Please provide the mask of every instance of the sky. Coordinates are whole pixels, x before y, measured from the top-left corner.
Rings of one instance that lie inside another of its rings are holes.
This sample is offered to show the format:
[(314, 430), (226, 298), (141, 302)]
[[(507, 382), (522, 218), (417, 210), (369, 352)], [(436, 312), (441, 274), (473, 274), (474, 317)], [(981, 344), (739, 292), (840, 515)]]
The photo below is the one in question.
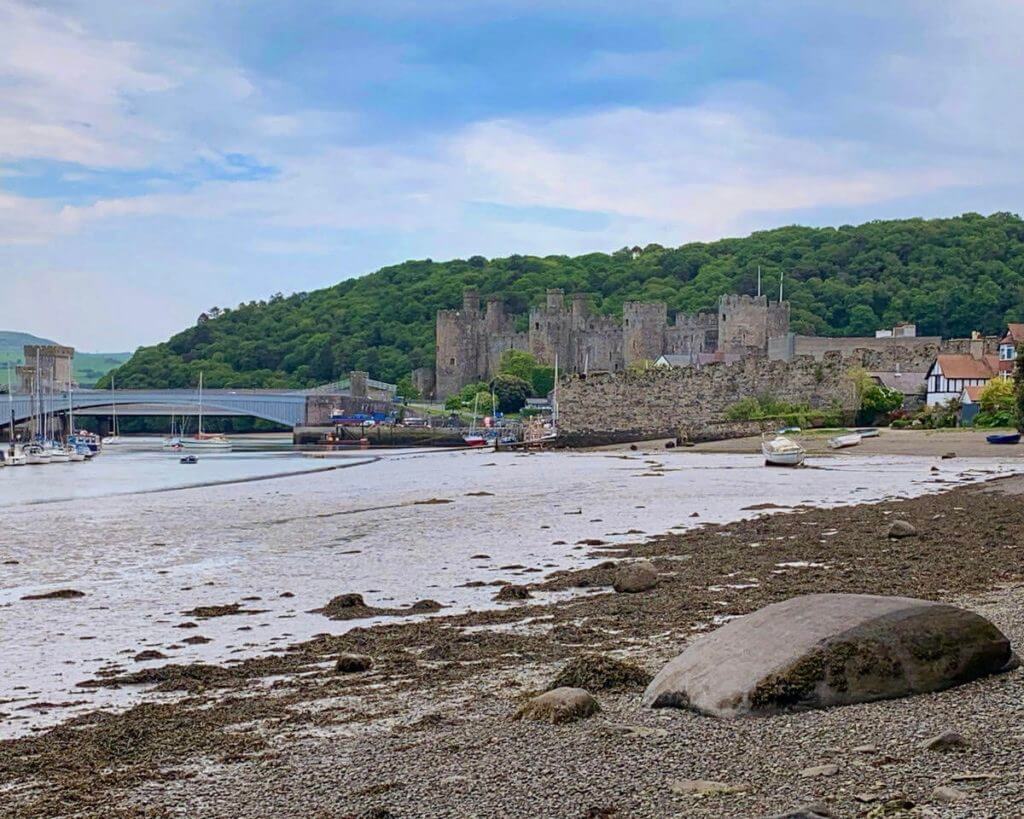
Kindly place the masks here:
[(1024, 180), (1019, 144), (1024, 127), (1024, 3), (1014, 0), (898, 0), (827, 3), (816, 0), (633, 0), (626, 2), (558, 0), (216, 0), (126, 3), (122, 0), (0, 0), (0, 328), (30, 332), (94, 351), (129, 351), (188, 327), (204, 309), (322, 287), (407, 259), (612, 251), (624, 245), (710, 240), (788, 224), (841, 225), (881, 218), (1020, 211)]

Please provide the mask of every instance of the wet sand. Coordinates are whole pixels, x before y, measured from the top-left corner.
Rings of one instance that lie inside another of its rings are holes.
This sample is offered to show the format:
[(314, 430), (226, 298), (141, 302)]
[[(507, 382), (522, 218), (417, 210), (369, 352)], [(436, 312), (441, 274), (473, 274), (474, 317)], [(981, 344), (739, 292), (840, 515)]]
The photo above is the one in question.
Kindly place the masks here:
[[(833, 455), (837, 457), (882, 455), (889, 456), (941, 457), (952, 453), (959, 457), (984, 458), (998, 457), (1024, 458), (1024, 444), (1006, 446), (990, 445), (984, 438), (994, 430), (954, 429), (920, 430), (882, 428), (878, 437), (865, 439), (855, 447), (836, 451), (828, 449), (827, 440), (839, 433), (816, 430), (790, 435), (814, 455)], [(760, 453), (760, 436), (697, 444), (691, 451), (722, 453)]]
[[(617, 556), (615, 548), (663, 533), (752, 517), (767, 500), (782, 509), (804, 505), (827, 506), (933, 493), (962, 481), (980, 480), (1024, 465), (975, 459), (809, 458), (805, 469), (766, 472), (758, 455), (704, 455), (678, 449), (659, 453), (559, 453), (525, 454), (479, 452), (388, 454), (371, 463), (360, 457), (330, 463), (357, 465), (339, 471), (137, 495), (97, 497), (0, 509), (0, 654), (7, 660), (0, 668), (0, 738), (19, 735), (99, 707), (128, 707), (143, 698), (139, 688), (82, 689), (77, 684), (95, 677), (198, 662), (216, 664), (258, 656), (321, 633), (336, 634), (387, 619), (424, 616), (411, 606), (428, 598), (442, 605), (446, 614), (496, 607), (496, 584), (534, 583), (556, 570), (588, 567)], [(334, 596), (360, 593), (366, 605), (340, 621), (315, 613)], [(135, 456), (110, 455), (107, 464), (89, 464), (119, 473), (118, 492), (130, 478)], [(534, 591), (539, 603), (596, 590)], [(174, 462), (168, 468), (167, 479), (204, 474)], [(233, 606), (245, 614), (212, 617), (193, 614)], [(149, 485), (161, 476), (140, 456)], [(63, 590), (82, 593), (62, 600), (47, 596)], [(276, 456), (264, 468), (281, 471)], [(199, 465), (219, 466), (211, 456)]]
[[(165, 666), (136, 677), (106, 679), (112, 685), (156, 684), (168, 697), (116, 715), (92, 715), (36, 737), (0, 743), (0, 774), (13, 815), (109, 815), (115, 805), (122, 815), (400, 817), (418, 816), (759, 817), (821, 799), (837, 816), (1014, 816), (1024, 798), (1020, 759), (1024, 758), (1024, 670), (937, 694), (826, 711), (726, 722), (687, 713), (641, 710), (637, 683), (623, 690), (594, 690), (603, 711), (586, 721), (558, 727), (511, 721), (527, 692), (544, 688), (568, 660), (588, 652), (628, 659), (652, 674), (694, 635), (775, 600), (816, 590), (910, 595), (965, 604), (991, 617), (1019, 648), (1024, 642), (1024, 515), (1018, 498), (1024, 479), (1013, 477), (917, 498), (828, 509), (765, 510), (754, 519), (699, 528), (609, 550), (617, 557), (652, 559), (661, 574), (657, 589), (632, 596), (610, 592), (611, 569), (603, 563), (534, 581), (536, 591), (597, 590), (594, 594), (544, 603), (528, 600), (495, 610), (434, 617), (322, 637), (234, 665)], [(696, 799), (673, 792), (672, 779), (715, 779), (736, 785), (738, 792)], [(945, 729), (958, 730), (972, 745), (961, 753), (938, 755), (917, 749), (919, 740)], [(337, 674), (333, 663), (343, 651), (372, 656), (370, 672)], [(896, 517), (912, 522), (921, 534), (907, 541), (889, 541), (884, 532)], [(963, 790), (966, 800), (951, 806), (931, 797), (940, 784)], [(800, 771), (827, 762), (838, 766), (832, 776), (806, 777)]]

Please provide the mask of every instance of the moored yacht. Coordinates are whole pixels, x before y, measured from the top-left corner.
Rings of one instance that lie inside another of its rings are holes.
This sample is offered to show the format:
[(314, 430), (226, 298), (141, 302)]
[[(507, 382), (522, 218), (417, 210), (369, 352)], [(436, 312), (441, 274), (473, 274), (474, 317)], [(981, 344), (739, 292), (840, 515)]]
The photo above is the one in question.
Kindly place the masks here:
[(203, 433), (203, 373), (200, 373), (198, 396), (198, 426), (196, 436), (183, 437), (179, 438), (180, 447), (187, 450), (228, 451), (232, 450), (232, 445), (228, 438), (220, 434)]

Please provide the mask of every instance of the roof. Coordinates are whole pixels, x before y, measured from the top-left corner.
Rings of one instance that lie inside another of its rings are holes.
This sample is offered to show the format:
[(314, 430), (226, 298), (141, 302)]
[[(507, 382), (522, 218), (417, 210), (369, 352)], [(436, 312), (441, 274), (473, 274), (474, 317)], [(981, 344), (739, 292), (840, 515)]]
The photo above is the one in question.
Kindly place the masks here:
[(980, 359), (967, 354), (944, 354), (937, 357), (936, 362), (941, 369), (942, 375), (949, 379), (992, 379), (999, 371), (999, 364), (998, 357), (993, 355), (986, 355)]
[(925, 391), (927, 376), (927, 372), (892, 372), (876, 371), (869, 374), (882, 385), (887, 388), (896, 390), (904, 395), (915, 395)]
[(1024, 341), (1024, 323), (1009, 323), (1008, 326), (1007, 332), (1003, 338), (1001, 343), (1014, 342), (1020, 343)]
[(672, 367), (680, 367), (692, 365), (692, 359), (690, 355), (663, 354), (657, 360), (657, 362), (663, 362)]
[(973, 385), (965, 387), (964, 392), (968, 400), (967, 403), (978, 403), (980, 399), (981, 394), (984, 389), (984, 385)]

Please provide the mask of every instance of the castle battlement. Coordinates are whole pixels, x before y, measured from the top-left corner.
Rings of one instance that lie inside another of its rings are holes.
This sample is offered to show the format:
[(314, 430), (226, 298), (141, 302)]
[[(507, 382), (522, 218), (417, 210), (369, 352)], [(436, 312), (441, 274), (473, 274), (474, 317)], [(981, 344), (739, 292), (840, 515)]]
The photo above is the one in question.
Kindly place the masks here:
[(561, 372), (620, 371), (636, 360), (655, 360), (664, 354), (691, 355), (725, 350), (766, 357), (768, 338), (789, 333), (789, 303), (770, 303), (766, 296), (728, 295), (720, 297), (717, 313), (676, 313), (670, 325), (665, 302), (625, 301), (621, 319), (593, 312), (591, 294), (574, 292), (567, 298), (562, 288), (547, 289), (544, 301), (529, 308), (527, 332), (514, 331), (519, 316), (506, 314), (503, 298), (492, 294), (484, 299), (485, 309), (481, 311), (481, 294), (473, 287), (464, 291), (462, 308), (438, 310), (436, 328), (436, 395), (444, 398), (472, 382), (490, 379), (498, 370), (502, 355), (510, 349), (529, 351), (541, 363), (552, 367), (557, 359)]

